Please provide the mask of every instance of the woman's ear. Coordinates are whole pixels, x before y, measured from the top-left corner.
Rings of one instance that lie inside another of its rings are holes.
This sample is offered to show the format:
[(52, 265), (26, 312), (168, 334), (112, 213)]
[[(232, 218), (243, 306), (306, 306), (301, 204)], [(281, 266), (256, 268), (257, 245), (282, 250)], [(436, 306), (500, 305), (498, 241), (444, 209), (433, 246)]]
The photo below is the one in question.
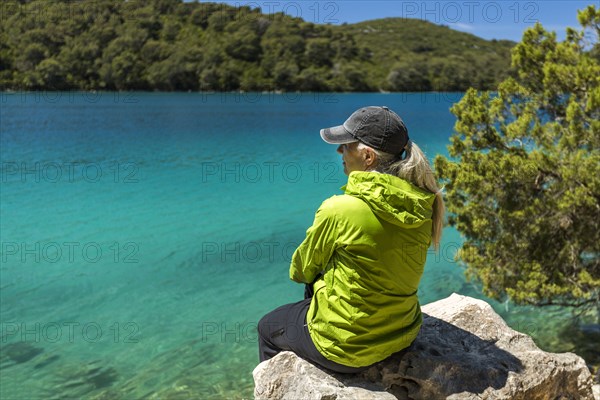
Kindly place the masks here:
[(371, 167), (375, 165), (376, 159), (376, 154), (370, 149), (368, 148), (367, 147), (363, 153), (363, 160), (365, 163), (366, 167)]

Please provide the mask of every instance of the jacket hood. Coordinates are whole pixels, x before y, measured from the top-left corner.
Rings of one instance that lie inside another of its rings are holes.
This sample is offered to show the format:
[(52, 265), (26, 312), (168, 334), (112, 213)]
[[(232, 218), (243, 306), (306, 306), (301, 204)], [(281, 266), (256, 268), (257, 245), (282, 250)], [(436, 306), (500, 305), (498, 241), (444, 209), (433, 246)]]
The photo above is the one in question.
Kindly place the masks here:
[(431, 220), (433, 203), (435, 195), (414, 185), (407, 181), (396, 176), (370, 171), (353, 171), (349, 175), (347, 184), (340, 188), (347, 194), (361, 199), (368, 204), (376, 216), (390, 223), (408, 228), (416, 228), (426, 221)]

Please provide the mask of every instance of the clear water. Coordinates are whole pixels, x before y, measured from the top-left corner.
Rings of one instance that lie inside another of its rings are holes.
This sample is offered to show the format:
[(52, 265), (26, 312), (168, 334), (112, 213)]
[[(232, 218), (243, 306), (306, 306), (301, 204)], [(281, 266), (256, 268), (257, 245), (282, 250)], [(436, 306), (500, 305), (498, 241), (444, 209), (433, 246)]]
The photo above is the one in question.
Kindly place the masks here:
[[(401, 94), (217, 94), (83, 93), (1, 93), (1, 281), (0, 397), (4, 399), (87, 398), (252, 398), (252, 370), (257, 365), (256, 323), (265, 313), (282, 304), (299, 300), (304, 289), (287, 278), (291, 253), (302, 240), (319, 204), (346, 183), (338, 153), (319, 138), (319, 129), (341, 123), (351, 111), (365, 105), (387, 105), (404, 117), (412, 137), (432, 159), (438, 153), (444, 154), (455, 121), (448, 108), (461, 97), (461, 93)], [(466, 282), (453, 257), (462, 240), (455, 230), (446, 229), (441, 253), (429, 255), (420, 293), (422, 304), (441, 299), (454, 292), (485, 299), (478, 287)], [(568, 323), (568, 314), (559, 309), (543, 311), (489, 301), (515, 328), (533, 335), (540, 344), (553, 351), (578, 351), (588, 339), (559, 338)]]

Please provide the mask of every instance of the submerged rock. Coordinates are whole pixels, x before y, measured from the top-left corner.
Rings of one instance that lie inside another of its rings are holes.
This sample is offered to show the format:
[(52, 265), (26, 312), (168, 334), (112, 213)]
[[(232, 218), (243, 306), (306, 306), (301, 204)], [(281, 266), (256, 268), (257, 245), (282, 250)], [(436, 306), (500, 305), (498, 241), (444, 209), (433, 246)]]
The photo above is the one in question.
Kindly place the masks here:
[(44, 349), (34, 346), (27, 342), (15, 342), (0, 348), (0, 369), (15, 365), (24, 363), (33, 359), (44, 352)]
[(419, 335), (411, 346), (359, 374), (337, 374), (316, 366), (300, 358), (291, 352), (282, 352), (272, 359), (259, 364), (254, 371), (255, 399), (317, 399), (321, 400), (366, 399), (557, 399), (594, 399), (592, 391), (593, 379), (583, 359), (572, 353), (548, 353), (538, 348), (529, 336), (511, 329), (497, 313), (485, 301), (454, 294), (448, 298), (423, 306), (423, 324)]

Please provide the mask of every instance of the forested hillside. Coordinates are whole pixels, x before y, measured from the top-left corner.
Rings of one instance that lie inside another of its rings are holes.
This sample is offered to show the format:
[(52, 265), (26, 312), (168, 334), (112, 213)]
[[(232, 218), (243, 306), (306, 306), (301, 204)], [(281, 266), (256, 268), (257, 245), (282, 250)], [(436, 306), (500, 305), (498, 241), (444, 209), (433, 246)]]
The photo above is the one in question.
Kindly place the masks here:
[(481, 89), (490, 89), (508, 74), (512, 42), (483, 40), (475, 36), (419, 20), (392, 18), (338, 26), (316, 24), (282, 14), (262, 14), (260, 10), (213, 3), (185, 3), (180, 0), (86, 0), (76, 2), (39, 0), (3, 4), (0, 22), (0, 89), (23, 90), (146, 90), (179, 91), (196, 90), (245, 91), (273, 90), (294, 91), (365, 91), (464, 90), (471, 86)]

